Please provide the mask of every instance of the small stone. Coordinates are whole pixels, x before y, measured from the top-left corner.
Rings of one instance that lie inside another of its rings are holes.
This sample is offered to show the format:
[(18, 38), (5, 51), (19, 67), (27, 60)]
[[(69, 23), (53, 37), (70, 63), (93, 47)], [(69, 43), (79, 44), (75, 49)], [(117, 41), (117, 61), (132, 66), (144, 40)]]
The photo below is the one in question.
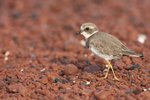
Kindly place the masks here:
[(53, 82), (53, 80), (59, 76), (58, 73), (54, 72), (47, 72), (46, 74), (48, 78), (49, 81)]
[(135, 58), (131, 60), (133, 61), (133, 62), (140, 65), (142, 64), (142, 62), (141, 58)]
[(140, 98), (141, 96), (141, 100), (149, 100), (150, 98), (150, 92), (148, 91), (144, 92), (143, 92), (138, 95)]
[(27, 93), (27, 88), (21, 84), (20, 83), (18, 84), (13, 84), (8, 86), (8, 92), (13, 93), (19, 93), (23, 96), (25, 96)]
[(86, 82), (87, 85), (91, 84), (89, 83), (91, 82)]
[(42, 72), (43, 72), (47, 69), (44, 68), (39, 71)]
[(13, 85), (9, 85), (8, 88), (8, 92), (11, 93), (18, 93), (19, 91), (16, 85), (15, 84)]
[(63, 72), (64, 70), (64, 74), (67, 75), (72, 75), (77, 73), (78, 72), (78, 68), (74, 65), (73, 64), (69, 64), (65, 66)]
[(129, 57), (125, 56), (123, 57), (123, 61), (126, 65), (130, 65), (132, 62)]
[(139, 34), (138, 39), (137, 37), (138, 42), (141, 42), (139, 43), (144, 44), (146, 39), (147, 39), (147, 36), (143, 34)]
[(48, 83), (48, 78), (46, 77), (42, 77), (40, 80), (41, 83), (46, 84)]
[(90, 83), (85, 82), (81, 82), (81, 85), (86, 86), (88, 86)]
[(86, 67), (85, 66), (84, 71), (91, 73), (100, 72), (101, 70), (100, 66), (97, 65), (93, 66), (95, 65), (90, 65)]
[(7, 61), (8, 61), (8, 56), (11, 54), (9, 53), (11, 52), (7, 51), (4, 56), (4, 60)]
[(55, 83), (60, 82), (60, 79), (58, 78), (54, 78), (53, 81)]
[(84, 72), (80, 77), (79, 75), (80, 78), (88, 80), (94, 80), (96, 77), (94, 74), (86, 72)]
[(19, 70), (22, 72), (25, 70), (23, 69)]
[(27, 92), (27, 88), (25, 86), (21, 85), (19, 87), (19, 92), (22, 96), (26, 96), (28, 91)]
[(129, 95), (125, 95), (126, 100), (136, 100), (133, 96)]
[(114, 66), (115, 66), (119, 69), (124, 69), (125, 66), (126, 68), (126, 64), (119, 60), (117, 62), (116, 60)]
[(94, 93), (96, 99), (99, 100), (115, 100), (115, 99), (111, 92), (107, 91), (100, 91), (102, 92), (98, 92)]
[(145, 92), (149, 89), (143, 89), (144, 93)]
[(140, 67), (140, 65), (139, 64), (136, 64), (126, 67), (127, 70), (132, 70), (141, 68)]
[(76, 81), (73, 81), (73, 83), (76, 83)]
[(130, 89), (125, 91), (126, 94), (132, 94), (132, 93), (136, 94), (136, 95), (141, 93), (142, 91), (143, 90), (136, 88), (138, 89)]
[(89, 89), (84, 89), (80, 92), (83, 92), (81, 93), (88, 96), (92, 95), (92, 91)]

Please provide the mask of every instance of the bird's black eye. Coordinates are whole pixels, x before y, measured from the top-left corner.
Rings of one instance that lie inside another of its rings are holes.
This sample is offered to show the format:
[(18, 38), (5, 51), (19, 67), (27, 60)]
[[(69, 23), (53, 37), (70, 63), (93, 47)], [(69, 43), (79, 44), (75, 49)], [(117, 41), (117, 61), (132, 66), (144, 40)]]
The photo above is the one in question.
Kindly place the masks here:
[(87, 27), (84, 29), (88, 31), (89, 29), (89, 27)]

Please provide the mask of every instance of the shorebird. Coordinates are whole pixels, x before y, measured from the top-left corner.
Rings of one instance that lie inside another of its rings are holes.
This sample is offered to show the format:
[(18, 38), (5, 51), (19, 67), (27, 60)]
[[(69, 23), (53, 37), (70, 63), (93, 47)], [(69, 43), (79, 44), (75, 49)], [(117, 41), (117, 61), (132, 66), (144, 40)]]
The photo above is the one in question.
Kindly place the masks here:
[(119, 78), (116, 76), (111, 63), (111, 60), (115, 59), (119, 59), (123, 56), (141, 57), (143, 57), (143, 53), (137, 53), (127, 47), (118, 39), (114, 36), (110, 34), (103, 32), (99, 31), (97, 26), (95, 24), (91, 23), (85, 23), (81, 25), (79, 34), (83, 35), (85, 37), (86, 47), (90, 49), (94, 54), (104, 59), (108, 65), (108, 68), (106, 73), (104, 77), (106, 79), (108, 76), (108, 74), (110, 70), (111, 69), (115, 80), (119, 81)]

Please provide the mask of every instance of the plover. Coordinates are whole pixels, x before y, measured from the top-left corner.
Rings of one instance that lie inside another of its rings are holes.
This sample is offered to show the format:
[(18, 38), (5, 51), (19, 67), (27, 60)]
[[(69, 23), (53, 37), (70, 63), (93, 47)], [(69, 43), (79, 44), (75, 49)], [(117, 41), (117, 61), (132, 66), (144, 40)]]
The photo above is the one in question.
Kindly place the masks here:
[(86, 47), (87, 47), (96, 55), (102, 58), (107, 62), (108, 66), (107, 72), (106, 73), (104, 77), (105, 78), (107, 78), (110, 68), (111, 69), (114, 76), (114, 79), (119, 81), (119, 77), (118, 79), (113, 69), (113, 67), (111, 63), (111, 60), (116, 59), (120, 59), (122, 56), (127, 55), (125, 56), (139, 57), (143, 57), (143, 56), (142, 52), (141, 54), (135, 53), (135, 52), (131, 50), (127, 47), (118, 39), (116, 37), (104, 32), (100, 32), (98, 29), (98, 28), (95, 24), (91, 23), (86, 23), (82, 24), (80, 28), (80, 32), (77, 34), (80, 34), (84, 36), (86, 41)]

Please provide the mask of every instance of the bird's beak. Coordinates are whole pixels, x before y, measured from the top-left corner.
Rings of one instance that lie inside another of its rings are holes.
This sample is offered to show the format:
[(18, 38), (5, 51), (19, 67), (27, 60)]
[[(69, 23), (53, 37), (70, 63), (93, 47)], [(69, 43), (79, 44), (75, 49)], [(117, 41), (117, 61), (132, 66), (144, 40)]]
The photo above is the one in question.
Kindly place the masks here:
[(81, 31), (80, 31), (75, 34), (78, 35), (79, 35), (83, 32)]

